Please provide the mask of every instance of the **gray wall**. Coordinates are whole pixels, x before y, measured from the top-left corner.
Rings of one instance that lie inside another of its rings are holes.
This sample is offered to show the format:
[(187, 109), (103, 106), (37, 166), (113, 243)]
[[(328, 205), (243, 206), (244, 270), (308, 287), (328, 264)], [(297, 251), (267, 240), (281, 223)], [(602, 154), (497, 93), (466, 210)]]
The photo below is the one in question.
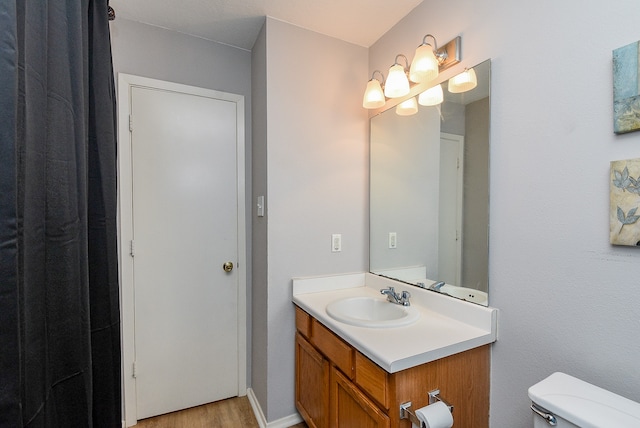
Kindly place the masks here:
[(179, 83), (244, 95), (247, 108), (247, 123), (251, 123), (250, 119), (251, 83), (251, 52), (192, 36), (120, 18), (110, 22), (113, 61), (115, 74), (121, 72)]
[[(492, 351), (491, 427), (530, 427), (527, 388), (554, 371), (564, 371), (640, 402), (639, 340), (640, 256), (638, 249), (609, 246), (608, 237), (609, 161), (639, 157), (640, 133), (616, 136), (612, 133), (611, 50), (638, 40), (637, 26), (640, 4), (633, 0), (613, 0), (602, 6), (577, 0), (533, 2), (523, 14), (521, 3), (504, 0), (424, 2), (369, 50), (369, 69), (386, 70), (398, 52), (410, 55), (427, 31), (444, 43), (459, 34), (463, 37), (463, 62), (470, 66), (492, 57), (490, 303), (499, 309), (499, 339)], [(270, 149), (259, 155), (264, 165), (254, 168), (267, 178), (268, 240), (263, 234), (260, 251), (269, 271), (255, 283), (261, 286), (255, 317), (260, 315), (263, 328), (252, 336), (260, 350), (252, 354), (254, 388), (270, 422), (293, 413), (293, 311), (290, 301), (291, 277), (367, 270), (367, 118), (360, 101), (368, 76), (366, 50), (269, 19), (262, 58), (267, 81), (260, 80), (259, 105), (267, 107), (267, 118), (259, 119), (264, 133), (258, 139)], [(119, 71), (242, 94), (250, 110), (250, 53), (203, 40), (119, 19), (111, 25), (115, 71)], [(330, 233), (343, 233), (343, 253), (330, 253)], [(249, 199), (246, 212), (254, 214), (253, 203)], [(311, 88), (307, 82), (318, 82), (320, 89)]]
[(605, 4), (588, 3), (578, 0), (528, 2), (524, 11), (522, 3), (503, 0), (452, 0), (424, 2), (370, 49), (370, 70), (387, 67), (399, 51), (411, 55), (425, 33), (432, 33), (443, 43), (461, 34), (463, 63), (470, 66), (492, 57), (490, 213), (490, 305), (499, 308), (499, 339), (492, 350), (491, 427), (531, 427), (527, 388), (555, 371), (563, 371), (640, 402), (640, 371), (637, 367), (640, 340), (640, 251), (636, 248), (617, 247), (609, 245), (609, 160), (636, 158), (640, 152), (640, 133), (615, 136), (612, 129), (612, 50), (638, 40), (637, 21), (640, 14), (640, 3), (634, 0), (613, 0)]
[[(294, 397), (294, 309), (292, 301), (292, 277), (363, 271), (367, 269), (368, 239), (368, 188), (367, 113), (361, 106), (367, 71), (367, 49), (350, 44), (279, 21), (267, 18), (265, 35), (260, 38), (254, 53), (254, 63), (266, 64), (266, 87), (259, 87), (259, 107), (266, 105), (266, 120), (255, 121), (256, 144), (266, 144), (254, 158), (256, 172), (266, 177), (267, 235), (260, 234), (259, 248), (254, 255), (254, 266), (269, 266), (265, 284), (262, 275), (254, 286), (267, 288), (254, 290), (254, 298), (262, 300), (257, 311), (262, 319), (266, 310), (266, 325), (253, 332), (254, 340), (266, 352), (254, 355), (253, 366), (256, 395), (269, 422), (295, 414)], [(342, 233), (342, 252), (331, 253), (331, 233)]]
[[(252, 352), (248, 357), (250, 363), (252, 376), (250, 383), (256, 397), (261, 404), (263, 413), (267, 412), (268, 380), (267, 354), (268, 350), (268, 257), (267, 247), (268, 239), (267, 220), (269, 216), (269, 198), (267, 186), (267, 123), (268, 119), (267, 102), (267, 69), (266, 46), (266, 24), (262, 29), (253, 47), (252, 54), (252, 111), (253, 123), (252, 162), (253, 168), (252, 177), (253, 183), (252, 188), (253, 192), (252, 199), (254, 205), (250, 205), (249, 214), (252, 219), (252, 282), (251, 331)], [(265, 196), (266, 205), (264, 217), (257, 217), (255, 203), (257, 196)]]
[(489, 171), (488, 167), (489, 147), (490, 102), (487, 97), (466, 105), (465, 124), (464, 184), (463, 239), (463, 249), (462, 286), (470, 287), (484, 291), (488, 291), (488, 254), (487, 250), (489, 237), (486, 226), (489, 220), (489, 208), (487, 198), (489, 194)]
[[(235, 48), (203, 39), (131, 21), (119, 17), (110, 24), (114, 73), (124, 73), (243, 95), (245, 99), (245, 130), (246, 180), (247, 186), (246, 200), (247, 214), (247, 264), (251, 263), (251, 215), (253, 206), (251, 202), (251, 120), (251, 52)], [(247, 269), (248, 290), (251, 288), (251, 270)], [(247, 306), (251, 309), (251, 293), (247, 290)], [(247, 343), (248, 358), (251, 354), (251, 343)], [(247, 310), (249, 326), (251, 321), (251, 310)], [(249, 364), (246, 378), (250, 379), (251, 369)], [(249, 338), (251, 333), (248, 327)]]
[[(370, 162), (372, 174), (370, 174), (371, 189), (370, 198), (370, 266), (376, 272), (386, 269), (397, 269), (420, 266), (426, 266), (426, 278), (438, 278), (439, 186), (440, 182), (440, 115), (438, 109), (422, 107), (417, 114), (410, 116), (398, 116), (393, 108), (371, 119), (371, 139)], [(388, 232), (397, 232), (397, 249), (388, 249)], [(405, 280), (422, 279), (416, 275)]]

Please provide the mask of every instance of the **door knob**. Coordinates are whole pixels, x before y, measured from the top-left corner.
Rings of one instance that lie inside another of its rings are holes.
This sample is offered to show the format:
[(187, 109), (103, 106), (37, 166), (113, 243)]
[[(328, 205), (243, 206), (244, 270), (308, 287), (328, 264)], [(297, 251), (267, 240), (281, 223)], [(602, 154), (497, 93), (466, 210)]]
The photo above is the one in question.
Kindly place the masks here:
[(223, 270), (228, 273), (232, 271), (234, 266), (232, 262), (225, 262), (223, 265)]

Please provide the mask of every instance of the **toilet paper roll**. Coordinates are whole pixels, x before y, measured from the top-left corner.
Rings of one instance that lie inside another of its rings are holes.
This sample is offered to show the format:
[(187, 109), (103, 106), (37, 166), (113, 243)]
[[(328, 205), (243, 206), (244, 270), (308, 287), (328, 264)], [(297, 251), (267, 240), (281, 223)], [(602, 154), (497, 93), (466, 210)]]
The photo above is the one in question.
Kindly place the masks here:
[(415, 414), (421, 422), (421, 428), (451, 428), (453, 425), (453, 419), (452, 414), (446, 404), (440, 401), (439, 401), (416, 410)]

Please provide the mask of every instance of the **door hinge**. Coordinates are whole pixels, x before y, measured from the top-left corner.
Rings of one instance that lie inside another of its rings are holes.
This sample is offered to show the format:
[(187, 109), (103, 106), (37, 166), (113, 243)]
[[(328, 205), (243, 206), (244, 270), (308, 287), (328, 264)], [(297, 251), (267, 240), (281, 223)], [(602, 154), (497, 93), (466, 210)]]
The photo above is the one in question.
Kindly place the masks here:
[(134, 258), (135, 252), (134, 240), (131, 240), (130, 243), (130, 256)]
[(132, 115), (129, 115), (129, 131), (132, 132), (133, 130), (133, 122)]
[(137, 377), (137, 366), (135, 360), (132, 364), (132, 377), (135, 378)]

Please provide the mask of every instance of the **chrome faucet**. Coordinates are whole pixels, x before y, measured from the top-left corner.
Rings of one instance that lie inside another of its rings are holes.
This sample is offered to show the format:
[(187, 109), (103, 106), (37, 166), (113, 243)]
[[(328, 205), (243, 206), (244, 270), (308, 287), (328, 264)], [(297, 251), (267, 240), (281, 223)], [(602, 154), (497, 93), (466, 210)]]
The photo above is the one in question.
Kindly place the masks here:
[(429, 286), (429, 289), (437, 291), (441, 291), (439, 290), (445, 285), (445, 281), (438, 281)]
[(380, 293), (387, 296), (387, 300), (392, 303), (398, 304), (404, 306), (410, 306), (410, 300), (411, 295), (408, 291), (404, 291), (400, 294), (395, 292), (395, 288), (390, 286), (388, 288), (380, 290)]

